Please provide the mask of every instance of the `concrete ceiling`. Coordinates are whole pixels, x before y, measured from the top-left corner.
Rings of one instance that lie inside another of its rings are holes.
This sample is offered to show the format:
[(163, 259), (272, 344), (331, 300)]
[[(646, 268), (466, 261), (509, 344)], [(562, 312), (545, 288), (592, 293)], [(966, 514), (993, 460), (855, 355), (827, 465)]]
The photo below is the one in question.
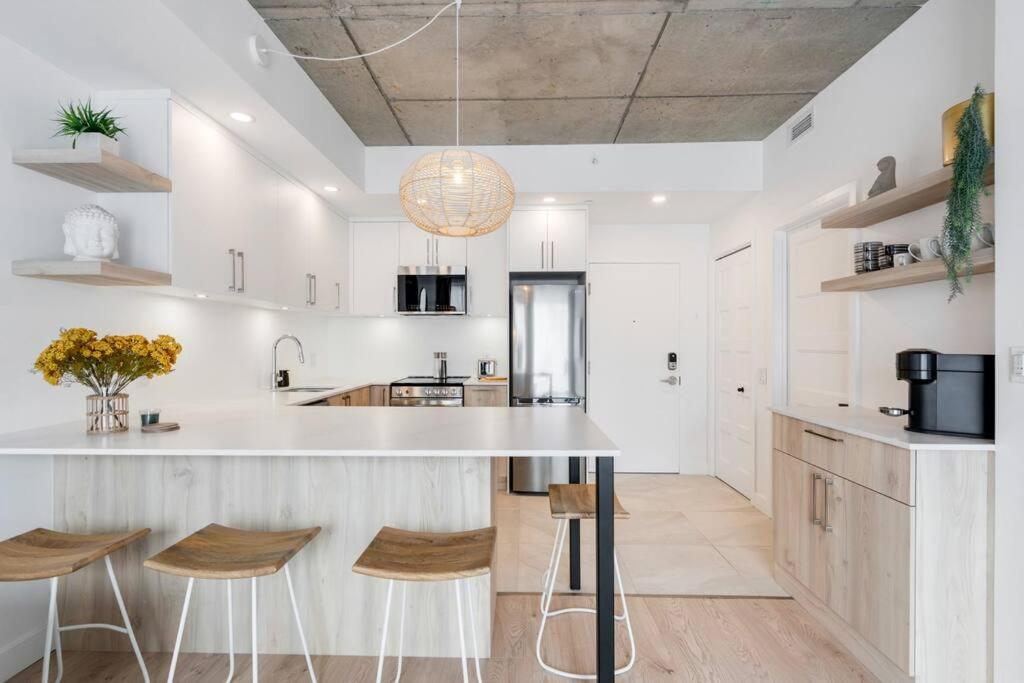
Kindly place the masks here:
[[(926, 0), (464, 0), (462, 11), (462, 142), (469, 145), (755, 141), (766, 137), (916, 11)], [(300, 61), (312, 80), (366, 145), (445, 145), (454, 143), (454, 22), (451, 9), (426, 30), (401, 46), (370, 58), (339, 63)], [(301, 55), (344, 56), (369, 51), (396, 41), (418, 28), (445, 3), (433, 0), (249, 0), (288, 49)]]

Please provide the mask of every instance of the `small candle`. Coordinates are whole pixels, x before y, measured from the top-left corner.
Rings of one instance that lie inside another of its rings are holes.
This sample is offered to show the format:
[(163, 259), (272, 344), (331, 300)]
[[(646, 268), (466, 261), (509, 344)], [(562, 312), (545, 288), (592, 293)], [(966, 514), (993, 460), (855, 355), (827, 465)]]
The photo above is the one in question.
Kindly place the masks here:
[(139, 411), (141, 425), (145, 426), (159, 423), (159, 419), (160, 411), (152, 409), (145, 409)]

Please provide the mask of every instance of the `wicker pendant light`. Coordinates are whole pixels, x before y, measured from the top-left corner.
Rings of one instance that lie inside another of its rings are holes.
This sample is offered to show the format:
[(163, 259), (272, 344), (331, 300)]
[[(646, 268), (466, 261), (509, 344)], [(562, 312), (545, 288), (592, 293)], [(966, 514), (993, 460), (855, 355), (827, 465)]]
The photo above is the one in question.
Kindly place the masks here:
[(511, 178), (499, 164), (487, 156), (460, 148), (460, 81), (459, 20), (461, 0), (456, 1), (456, 86), (455, 108), (456, 148), (425, 154), (407, 169), (400, 180), (399, 195), (403, 210), (411, 222), (427, 232), (446, 236), (469, 237), (487, 234), (499, 228), (508, 220), (514, 205), (515, 191)]

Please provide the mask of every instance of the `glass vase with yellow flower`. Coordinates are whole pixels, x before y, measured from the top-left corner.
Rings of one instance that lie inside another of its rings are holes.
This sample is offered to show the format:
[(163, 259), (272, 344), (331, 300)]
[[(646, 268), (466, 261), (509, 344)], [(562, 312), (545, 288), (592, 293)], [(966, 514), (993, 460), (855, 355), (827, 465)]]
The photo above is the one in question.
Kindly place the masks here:
[(160, 335), (151, 340), (141, 335), (108, 335), (100, 338), (95, 331), (83, 328), (62, 329), (59, 337), (51, 342), (38, 356), (34, 368), (52, 385), (80, 384), (92, 390), (94, 394), (87, 397), (87, 433), (123, 432), (128, 429), (128, 395), (122, 392), (130, 383), (142, 377), (150, 378), (170, 373), (183, 347), (171, 336)]

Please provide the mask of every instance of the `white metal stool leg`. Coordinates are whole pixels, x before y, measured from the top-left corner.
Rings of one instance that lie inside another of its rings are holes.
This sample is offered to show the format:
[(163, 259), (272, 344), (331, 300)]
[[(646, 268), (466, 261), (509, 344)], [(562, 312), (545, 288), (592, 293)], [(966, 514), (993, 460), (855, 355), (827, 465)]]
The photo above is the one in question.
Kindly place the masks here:
[(229, 656), (229, 670), (227, 678), (227, 683), (233, 679), (235, 667), (234, 652), (233, 617), (232, 592), (232, 580), (225, 580), (227, 597), (227, 617)]
[(482, 683), (479, 654), (475, 624), (475, 612), (473, 604), (473, 599), (468, 588), (468, 580), (464, 580), (464, 586), (466, 589), (466, 600), (468, 605), (469, 619), (469, 624), (471, 635), (475, 665), (476, 676), (478, 683)]
[(258, 623), (257, 600), (257, 581), (256, 577), (251, 577), (251, 624), (252, 660), (252, 681), (255, 683), (258, 681)]
[(48, 613), (47, 628), (44, 646), (42, 674), (41, 678), (43, 683), (49, 683), (49, 666), (53, 642), (53, 638), (56, 626), (56, 603), (58, 583), (58, 577), (50, 578), (50, 597), (48, 607)]
[(306, 639), (304, 633), (298, 608), (288, 565), (286, 564), (284, 568), (285, 576), (290, 597), (293, 611), (309, 673), (312, 683), (317, 683)]
[[(584, 613), (593, 614), (597, 612), (594, 608), (574, 607), (551, 611), (550, 607), (564, 546), (568, 520), (559, 519), (552, 558), (546, 573), (541, 598), (541, 609), (542, 619), (536, 642), (536, 657), (542, 668), (551, 673), (571, 679), (582, 680), (595, 680), (596, 676), (592, 674), (578, 674), (557, 669), (547, 664), (542, 657), (541, 649), (544, 632), (548, 618), (571, 613)], [(630, 658), (626, 665), (614, 671), (617, 676), (626, 673), (633, 667), (636, 657), (636, 645), (626, 602), (626, 598), (618, 562), (617, 553), (613, 553), (615, 568), (615, 578), (623, 606), (623, 614), (614, 616), (616, 621), (625, 621), (630, 643)]]
[(127, 612), (112, 565), (109, 554), (104, 558), (109, 578), (122, 618), (125, 630), (128, 637), (137, 660), (145, 683), (149, 683), (150, 678)]
[(384, 660), (385, 656), (390, 614), (391, 603), (393, 592), (394, 580), (389, 580), (385, 608), (385, 616), (382, 631), (381, 644), (376, 677), (376, 683), (381, 683), (382, 679)]
[(54, 604), (54, 633), (55, 647), (57, 658), (57, 675), (53, 683), (58, 683), (62, 680), (63, 674), (63, 663), (62, 650), (61, 631), (58, 605)]
[(168, 683), (172, 683), (173, 680), (187, 616), (192, 591), (195, 579), (190, 577), (187, 584), (186, 592), (173, 652), (168, 677)]
[(400, 610), (400, 628), (399, 635), (398, 658), (396, 674), (394, 681), (398, 683), (401, 677), (403, 662), (404, 634), (406, 603), (408, 582), (402, 582), (402, 594)]
[(463, 683), (468, 683), (468, 671), (465, 641), (465, 632), (463, 619), (461, 589), (461, 580), (453, 581), (456, 602), (457, 616), (460, 642), (460, 649), (462, 672)]

